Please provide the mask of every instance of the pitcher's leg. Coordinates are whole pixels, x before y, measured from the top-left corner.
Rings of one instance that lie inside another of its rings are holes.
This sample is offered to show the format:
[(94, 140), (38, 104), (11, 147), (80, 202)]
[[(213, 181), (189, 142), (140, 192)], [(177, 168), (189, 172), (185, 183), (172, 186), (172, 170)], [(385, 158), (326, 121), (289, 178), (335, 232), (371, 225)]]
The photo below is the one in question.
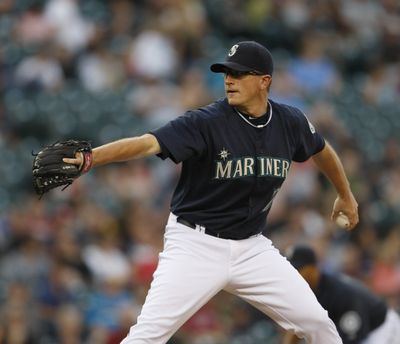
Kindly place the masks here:
[(120, 344), (161, 344), (166, 343), (182, 324), (199, 309), (225, 285), (227, 277), (226, 258), (224, 247), (214, 245), (212, 241), (208, 242), (211, 237), (194, 231), (177, 224), (176, 228), (167, 227), (166, 240), (164, 251), (160, 254), (159, 263), (152, 283), (136, 325), (132, 326), (128, 335)]
[(238, 264), (233, 266), (231, 283), (227, 290), (242, 298), (269, 316), (286, 330), (292, 330), (300, 337), (305, 338), (307, 343), (318, 344), (340, 344), (342, 341), (333, 322), (329, 318), (327, 313), (318, 302), (313, 292), (301, 276), (291, 265), (272, 245), (269, 239), (262, 237), (256, 238), (257, 242), (253, 244), (252, 249), (244, 250)]

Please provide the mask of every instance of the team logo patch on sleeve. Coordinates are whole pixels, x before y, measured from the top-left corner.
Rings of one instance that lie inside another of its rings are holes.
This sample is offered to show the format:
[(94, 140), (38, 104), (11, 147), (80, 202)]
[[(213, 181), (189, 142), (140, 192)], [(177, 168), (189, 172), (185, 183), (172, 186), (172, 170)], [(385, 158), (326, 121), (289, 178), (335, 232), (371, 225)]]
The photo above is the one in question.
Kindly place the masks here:
[(315, 128), (311, 122), (307, 119), (310, 130), (312, 134), (315, 134), (316, 131)]
[(307, 116), (302, 112), (302, 114), (306, 119), (308, 123), (309, 128), (311, 133), (314, 134), (316, 133), (315, 127), (313, 125), (309, 120)]

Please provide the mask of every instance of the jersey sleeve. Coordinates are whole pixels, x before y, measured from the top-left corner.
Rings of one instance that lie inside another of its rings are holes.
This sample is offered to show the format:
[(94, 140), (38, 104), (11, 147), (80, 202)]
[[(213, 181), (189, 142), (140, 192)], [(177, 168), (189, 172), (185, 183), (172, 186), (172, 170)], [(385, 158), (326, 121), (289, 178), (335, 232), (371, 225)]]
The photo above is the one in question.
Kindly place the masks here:
[(296, 130), (297, 134), (297, 146), (293, 158), (294, 161), (299, 162), (303, 162), (309, 159), (313, 155), (319, 152), (323, 149), (325, 145), (325, 141), (323, 137), (317, 132), (312, 124), (303, 113), (299, 110), (298, 123)]
[(200, 156), (206, 151), (206, 142), (204, 138), (203, 121), (195, 112), (189, 111), (183, 115), (169, 122), (164, 126), (149, 132), (156, 137), (161, 147), (161, 151), (158, 155), (161, 159), (165, 159), (169, 158), (176, 163), (181, 162), (195, 156)]

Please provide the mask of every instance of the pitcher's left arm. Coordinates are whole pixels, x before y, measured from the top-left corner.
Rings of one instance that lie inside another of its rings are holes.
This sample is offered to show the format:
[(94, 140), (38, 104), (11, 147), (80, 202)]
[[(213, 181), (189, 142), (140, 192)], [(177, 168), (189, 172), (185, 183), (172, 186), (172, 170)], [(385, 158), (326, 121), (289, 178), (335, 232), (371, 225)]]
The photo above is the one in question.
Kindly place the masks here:
[(330, 144), (326, 142), (325, 147), (318, 153), (312, 157), (319, 170), (329, 179), (336, 189), (338, 195), (334, 203), (333, 210), (331, 216), (332, 220), (335, 220), (340, 213), (345, 214), (348, 218), (350, 223), (347, 229), (353, 229), (357, 224), (359, 220), (358, 213), (358, 204), (352, 192), (343, 166), (340, 159)]

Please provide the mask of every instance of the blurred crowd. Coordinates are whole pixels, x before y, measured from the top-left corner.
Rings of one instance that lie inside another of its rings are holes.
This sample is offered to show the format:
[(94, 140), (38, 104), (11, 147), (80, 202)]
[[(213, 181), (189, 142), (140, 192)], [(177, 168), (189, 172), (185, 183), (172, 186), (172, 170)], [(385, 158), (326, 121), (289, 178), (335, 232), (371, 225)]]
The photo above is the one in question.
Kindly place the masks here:
[[(257, 40), (272, 51), (275, 61), (271, 98), (301, 108), (339, 153), (360, 206), (360, 223), (352, 233), (339, 229), (329, 220), (335, 191), (311, 163), (295, 164), (270, 213), (268, 235), (283, 254), (293, 243), (307, 242), (315, 247), (325, 269), (347, 273), (361, 280), (400, 312), (400, 11), (399, 0), (32, 0), (0, 0), (0, 7), (0, 311), (0, 343), (118, 344), (135, 320), (145, 297), (163, 242), (162, 236), (169, 209), (169, 201), (179, 173), (179, 166), (153, 158), (112, 165), (93, 170), (64, 191), (56, 190), (38, 201), (31, 184), (32, 150), (37, 151), (45, 144), (68, 138), (86, 139), (97, 145), (126, 136), (132, 136), (161, 125), (184, 112), (223, 96), (223, 80), (208, 69), (211, 62), (222, 59), (232, 44), (240, 40)], [(220, 293), (187, 322), (171, 340), (170, 344), (280, 343), (281, 332), (270, 320), (251, 307), (225, 293)]]

